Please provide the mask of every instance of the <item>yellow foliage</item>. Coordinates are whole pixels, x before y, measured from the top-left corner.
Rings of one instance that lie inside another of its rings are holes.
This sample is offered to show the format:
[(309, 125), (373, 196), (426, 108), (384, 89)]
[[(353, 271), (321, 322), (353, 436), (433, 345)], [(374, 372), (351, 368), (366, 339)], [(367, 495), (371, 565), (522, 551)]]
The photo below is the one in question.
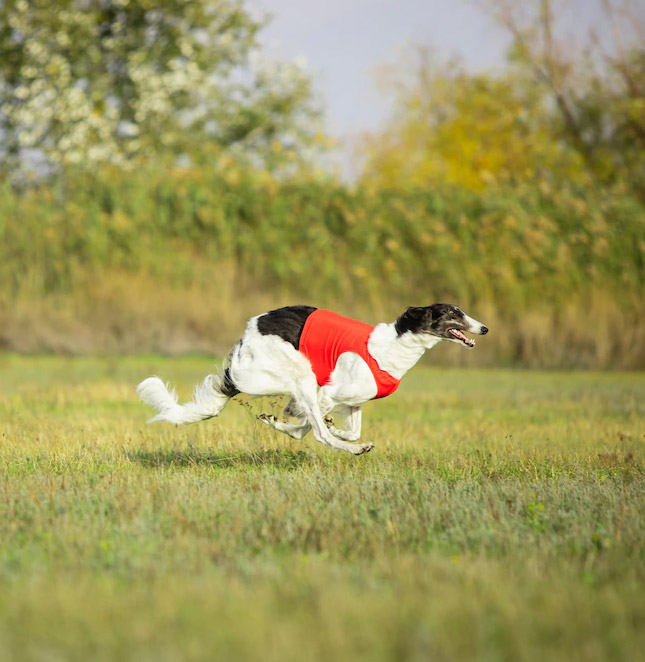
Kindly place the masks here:
[(540, 98), (522, 83), (510, 77), (498, 78), (487, 75), (472, 75), (450, 72), (430, 78), (420, 75), (413, 88), (402, 95), (398, 104), (398, 112), (387, 130), (365, 140), (362, 149), (366, 162), (362, 182), (371, 182), (380, 187), (427, 187), (449, 184), (480, 191), (491, 184), (540, 179), (547, 173), (554, 177), (580, 181), (583, 176), (582, 164), (578, 156), (563, 149), (557, 137), (552, 135)]

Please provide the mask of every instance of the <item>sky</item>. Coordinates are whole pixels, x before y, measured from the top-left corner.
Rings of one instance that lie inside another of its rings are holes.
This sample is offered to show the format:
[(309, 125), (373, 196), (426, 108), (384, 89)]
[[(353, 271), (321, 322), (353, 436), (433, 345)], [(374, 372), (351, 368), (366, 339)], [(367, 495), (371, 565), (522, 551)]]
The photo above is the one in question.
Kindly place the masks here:
[(401, 61), (414, 43), (429, 46), (438, 57), (461, 56), (469, 69), (486, 69), (500, 66), (509, 43), (507, 35), (471, 3), (465, 0), (251, 0), (248, 4), (273, 16), (262, 36), (263, 47), (269, 55), (282, 58), (304, 57), (311, 72), (325, 109), (327, 132), (341, 138), (380, 127), (391, 109), (391, 101), (378, 70)]
[[(481, 9), (487, 0), (247, 0), (247, 6), (260, 13), (273, 16), (261, 34), (261, 45), (268, 56), (283, 59), (304, 58), (323, 106), (327, 133), (339, 140), (342, 160), (348, 165), (353, 142), (362, 133), (376, 130), (384, 124), (392, 109), (392, 91), (382, 84), (384, 67), (405, 62), (405, 52), (409, 55), (414, 44), (426, 46), (439, 61), (458, 56), (470, 71), (494, 70), (502, 67), (510, 42), (509, 34)], [(567, 37), (575, 38), (592, 27), (607, 35), (600, 0), (557, 0), (565, 12)]]

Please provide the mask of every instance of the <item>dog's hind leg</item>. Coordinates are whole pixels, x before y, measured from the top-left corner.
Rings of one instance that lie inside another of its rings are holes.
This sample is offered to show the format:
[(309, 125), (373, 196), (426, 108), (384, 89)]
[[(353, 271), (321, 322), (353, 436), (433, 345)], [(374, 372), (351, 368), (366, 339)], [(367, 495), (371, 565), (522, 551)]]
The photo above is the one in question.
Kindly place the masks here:
[[(326, 414), (337, 406), (327, 395), (324, 388), (318, 392), (318, 401), (320, 412), (329, 431), (338, 439), (351, 442), (357, 441), (361, 437), (362, 407), (350, 406), (340, 406), (341, 415), (347, 414), (345, 427), (341, 429), (335, 427), (332, 417)], [(281, 421), (274, 415), (263, 413), (256, 418), (264, 423), (290, 436), (295, 439), (300, 440), (312, 429), (310, 424), (299, 409), (296, 401), (292, 398), (283, 410), (284, 415), (298, 418), (297, 422), (291, 423)]]
[(283, 416), (298, 419), (294, 422), (285, 422), (281, 421), (275, 416), (271, 414), (262, 413), (257, 416), (258, 420), (290, 436), (295, 439), (300, 440), (311, 430), (311, 426), (299, 408), (296, 401), (292, 397), (284, 408), (283, 411)]
[(300, 419), (304, 418), (302, 412), (299, 408), (294, 398), (292, 396), (283, 410), (283, 415), (286, 417), (291, 417), (295, 418)]
[(318, 403), (316, 379), (312, 376), (311, 380), (307, 379), (298, 385), (298, 391), (293, 394), (298, 406), (302, 411), (311, 426), (315, 439), (319, 442), (339, 450), (343, 450), (352, 454), (359, 455), (368, 452), (373, 449), (373, 444), (357, 444), (353, 445), (336, 438), (327, 428)]
[(290, 436), (295, 439), (300, 440), (311, 430), (311, 426), (306, 418), (299, 419), (298, 423), (288, 423), (280, 421), (273, 415), (262, 413), (257, 418), (262, 422), (277, 430), (282, 432)]
[[(333, 420), (330, 416), (325, 416), (323, 419), (329, 431), (338, 439), (350, 442), (355, 442), (360, 438), (361, 432), (361, 408), (357, 407), (351, 407), (349, 415), (346, 422), (346, 428), (340, 429), (335, 427)], [(289, 423), (281, 421), (274, 416), (269, 414), (262, 413), (256, 418), (273, 428), (286, 434), (297, 440), (301, 440), (312, 428), (309, 422), (305, 418), (301, 419), (296, 423)]]

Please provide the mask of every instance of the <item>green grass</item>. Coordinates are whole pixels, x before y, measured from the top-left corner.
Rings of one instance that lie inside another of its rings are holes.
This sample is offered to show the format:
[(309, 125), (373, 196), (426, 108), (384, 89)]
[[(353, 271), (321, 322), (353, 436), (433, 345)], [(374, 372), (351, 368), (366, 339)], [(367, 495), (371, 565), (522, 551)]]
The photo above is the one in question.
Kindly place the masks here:
[(365, 407), (364, 438), (377, 444), (374, 452), (357, 458), (325, 449), (310, 438), (298, 443), (256, 422), (253, 415), (276, 404), (266, 400), (230, 404), (219, 419), (184, 428), (144, 425), (149, 412), (135, 400), (134, 385), (153, 372), (174, 381), (183, 397), (211, 367), (207, 358), (63, 359), (0, 355), (0, 660), (8, 660), (478, 660), (637, 660), (645, 649), (645, 483), (644, 479), (645, 375), (416, 368), (393, 397)]

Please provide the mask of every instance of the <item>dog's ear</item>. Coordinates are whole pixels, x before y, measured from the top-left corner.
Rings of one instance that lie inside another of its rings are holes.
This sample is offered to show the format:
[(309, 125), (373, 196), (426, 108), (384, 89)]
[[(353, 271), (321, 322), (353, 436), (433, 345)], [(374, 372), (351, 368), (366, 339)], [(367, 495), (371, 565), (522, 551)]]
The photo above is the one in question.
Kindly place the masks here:
[(410, 320), (421, 321), (427, 316), (428, 310), (426, 307), (408, 307), (403, 315), (407, 316)]
[(422, 327), (427, 326), (427, 322), (430, 317), (430, 311), (428, 307), (408, 307), (404, 313), (397, 319), (395, 327), (399, 336), (407, 331), (418, 332)]

